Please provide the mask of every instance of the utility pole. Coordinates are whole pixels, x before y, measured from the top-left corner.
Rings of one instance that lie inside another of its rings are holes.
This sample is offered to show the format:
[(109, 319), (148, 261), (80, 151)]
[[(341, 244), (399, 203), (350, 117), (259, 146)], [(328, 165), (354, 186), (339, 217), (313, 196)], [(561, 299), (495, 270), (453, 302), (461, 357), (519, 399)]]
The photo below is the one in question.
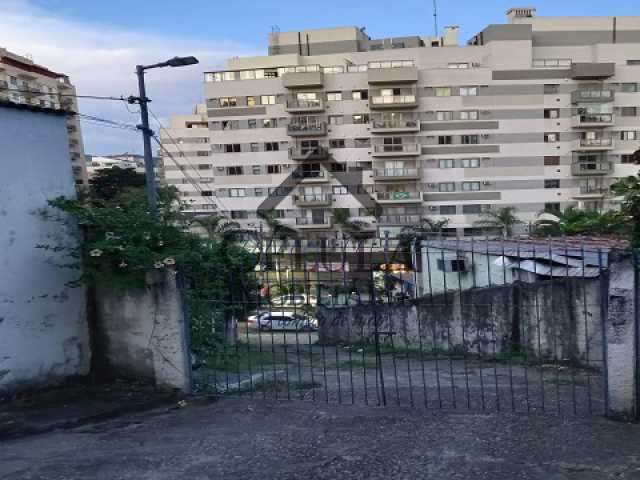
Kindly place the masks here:
[(138, 79), (139, 97), (130, 96), (127, 100), (129, 104), (139, 103), (140, 107), (141, 124), (136, 127), (142, 132), (143, 137), (143, 141), (145, 172), (145, 183), (148, 206), (151, 214), (155, 219), (157, 216), (157, 195), (156, 188), (155, 167), (153, 159), (151, 144), (151, 138), (155, 133), (149, 128), (148, 105), (150, 100), (146, 95), (146, 89), (144, 75), (146, 70), (155, 68), (172, 67), (181, 67), (200, 63), (193, 55), (186, 57), (175, 57), (163, 62), (150, 65), (136, 65), (136, 72)]
[(138, 127), (141, 131), (143, 136), (143, 140), (145, 175), (145, 183), (147, 199), (150, 212), (153, 217), (157, 217), (157, 199), (155, 171), (151, 145), (151, 138), (154, 133), (149, 127), (148, 102), (150, 101), (146, 96), (146, 90), (144, 76), (145, 69), (141, 64), (136, 67), (136, 73), (138, 78), (139, 96), (137, 100), (140, 106), (141, 123)]

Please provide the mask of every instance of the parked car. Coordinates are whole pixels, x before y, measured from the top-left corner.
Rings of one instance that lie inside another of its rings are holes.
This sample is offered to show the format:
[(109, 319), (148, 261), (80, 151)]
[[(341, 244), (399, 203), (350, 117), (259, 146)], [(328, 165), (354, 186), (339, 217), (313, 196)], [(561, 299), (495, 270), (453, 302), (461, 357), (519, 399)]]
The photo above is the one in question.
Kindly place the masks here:
[(314, 331), (318, 329), (318, 324), (317, 319), (307, 315), (301, 315), (294, 312), (273, 311), (260, 315), (258, 318), (258, 329), (265, 331), (274, 330), (285, 331), (289, 330), (294, 331)]

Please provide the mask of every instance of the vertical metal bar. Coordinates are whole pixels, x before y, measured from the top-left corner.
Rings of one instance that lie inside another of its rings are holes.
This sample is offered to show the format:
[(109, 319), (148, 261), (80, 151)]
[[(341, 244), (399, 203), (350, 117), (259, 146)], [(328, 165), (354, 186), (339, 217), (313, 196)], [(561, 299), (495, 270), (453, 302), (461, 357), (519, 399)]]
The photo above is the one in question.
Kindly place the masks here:
[(608, 290), (609, 286), (608, 269), (606, 271), (607, 275), (604, 274), (602, 250), (599, 246), (598, 251), (598, 260), (600, 283), (600, 310), (601, 318), (602, 354), (603, 376), (604, 406), (604, 415), (609, 415), (609, 387), (608, 364), (608, 334), (607, 330), (608, 322), (608, 298), (609, 294)]
[[(476, 339), (478, 346), (479, 373), (479, 377), (481, 398), (481, 408), (483, 412), (486, 408), (483, 373), (483, 348), (480, 336), (480, 328), (476, 328)], [(473, 274), (473, 289), (477, 288), (476, 275), (475, 250), (475, 246), (474, 237), (472, 236), (470, 241), (471, 245), (471, 270)], [(489, 263), (489, 259), (487, 257), (487, 263)]]
[(423, 346), (422, 319), (420, 313), (420, 304), (418, 292), (418, 258), (416, 244), (420, 240), (416, 239), (410, 243), (412, 263), (412, 267), (414, 274), (414, 298), (419, 339), (420, 361), (422, 379), (424, 403), (425, 408), (428, 408), (429, 404), (428, 397), (428, 391), (426, 383), (425, 366), (425, 362)]
[(581, 253), (582, 281), (583, 313), (585, 346), (586, 364), (587, 367), (585, 372), (586, 376), (587, 390), (588, 414), (593, 414), (591, 382), (590, 367), (591, 369), (590, 360), (590, 342), (589, 335), (588, 314), (587, 310), (588, 306), (587, 299), (587, 291), (586, 268), (584, 242), (581, 242)]
[[(265, 271), (266, 281), (269, 288), (268, 305), (268, 310), (269, 318), (267, 331), (268, 331), (271, 338), (271, 354), (274, 392), (274, 396), (276, 400), (278, 399), (277, 378), (277, 372), (275, 348), (275, 342), (273, 330), (273, 305), (271, 299), (271, 284), (269, 278), (269, 270), (273, 265), (273, 258), (272, 251), (274, 238), (272, 238), (267, 245), (268, 255), (266, 258), (271, 260), (267, 260), (268, 265)], [(264, 385), (264, 390), (266, 390), (266, 385)]]
[[(262, 360), (263, 354), (261, 319), (261, 301), (262, 293), (260, 290), (256, 298), (256, 333), (258, 338), (259, 350), (261, 359), (260, 364), (263, 398), (266, 399), (266, 391), (265, 384), (266, 380), (264, 364)], [(260, 289), (264, 283), (267, 287), (267, 299), (269, 298), (268, 283), (265, 283), (263, 276), (263, 271), (264, 269), (262, 263), (263, 259), (266, 258), (263, 254), (263, 250), (264, 244), (263, 245), (262, 227), (261, 227), (258, 235), (258, 252), (260, 264), (259, 272), (256, 276), (260, 279), (259, 283)]]
[(374, 323), (374, 337), (377, 373), (376, 377), (378, 396), (379, 394), (378, 403), (386, 407), (386, 397), (385, 384), (382, 359), (380, 349), (378, 307), (378, 302), (375, 289), (375, 281), (373, 271), (373, 254), (374, 242), (372, 242), (370, 260), (370, 273), (371, 297), (373, 301)]
[(554, 265), (552, 243), (551, 238), (548, 239), (549, 251), (550, 283), (551, 286), (550, 291), (550, 297), (551, 312), (547, 312), (552, 321), (553, 342), (556, 379), (556, 389), (557, 413), (560, 414), (561, 412), (560, 383), (560, 363), (558, 359), (558, 336), (556, 317), (553, 308), (553, 294), (554, 290), (553, 263)]
[[(459, 303), (461, 316), (462, 340), (462, 352), (466, 391), (467, 409), (471, 410), (471, 400), (468, 369), (466, 353), (466, 347), (467, 349), (465, 332), (466, 328), (466, 316), (465, 307), (463, 299), (463, 293), (461, 272), (458, 263), (456, 263), (457, 269)], [(458, 259), (460, 248), (460, 241), (458, 236), (456, 236), (456, 259)]]
[[(361, 349), (362, 357), (363, 380), (364, 394), (364, 400), (366, 405), (369, 405), (368, 399), (367, 364), (367, 352), (364, 343), (366, 342), (362, 342), (363, 344)], [(356, 256), (364, 258), (366, 254), (364, 240), (358, 240), (357, 247)], [(359, 291), (356, 286), (357, 291), (358, 305), (361, 306), (361, 300)], [(366, 270), (365, 269), (364, 262), (362, 266), (362, 271)], [(360, 273), (360, 268), (357, 272)]]
[[(541, 331), (541, 324), (539, 302), (537, 292), (534, 296), (534, 305), (536, 313), (536, 320), (537, 338), (539, 367), (541, 394), (541, 406), (542, 412), (545, 412), (545, 392), (544, 371), (543, 362), (544, 360), (542, 352)], [(534, 278), (537, 279), (537, 263), (536, 244), (532, 242), (532, 255), (534, 260), (533, 269)]]
[[(342, 261), (343, 283), (343, 293), (345, 297), (345, 306), (347, 309), (349, 305), (350, 291), (348, 294), (347, 283), (347, 259), (348, 239), (343, 235)], [(355, 404), (355, 398), (353, 378), (353, 362), (351, 336), (351, 323), (349, 322), (347, 330), (348, 340), (347, 338), (348, 351), (349, 373), (351, 404)]]
[[(328, 403), (329, 399), (328, 390), (327, 374), (326, 369), (326, 352), (324, 342), (321, 342), (321, 354), (323, 369), (323, 378), (325, 398), (325, 402)], [(320, 269), (320, 264), (317, 255), (315, 260), (316, 270), (316, 277), (318, 292), (317, 296), (318, 302), (321, 302), (321, 294)]]
[[(301, 315), (302, 323), (300, 324), (298, 319), (294, 319), (295, 344), (296, 360), (298, 376), (298, 388), (300, 400), (304, 398), (304, 390), (302, 387), (303, 383), (302, 368), (299, 333), (299, 329), (303, 328), (309, 332), (311, 328), (309, 314), (309, 298), (303, 287), (303, 296), (304, 300)], [(295, 241), (290, 252), (290, 279), (291, 283), (290, 288), (293, 292), (294, 314), (298, 315), (297, 311), (296, 290), (296, 271), (298, 255), (298, 245)]]
[[(497, 338), (495, 322), (491, 322), (491, 330), (493, 339), (492, 343), (493, 357), (493, 370), (495, 387), (496, 401), (496, 410), (499, 412), (501, 408), (499, 384), (497, 366)], [(488, 234), (485, 238), (485, 244), (487, 264), (487, 269), (488, 287), (492, 286), (491, 268), (489, 242)], [(493, 304), (491, 303), (491, 310), (493, 310)], [(503, 263), (503, 268), (506, 268), (504, 262)]]
[[(453, 363), (453, 359), (454, 351), (451, 339), (451, 327), (450, 322), (447, 322), (447, 340), (448, 350), (447, 355), (449, 362), (449, 369), (452, 398), (452, 405), (454, 409), (457, 408), (456, 390)], [(446, 265), (444, 253), (444, 247), (441, 250), (441, 257), (443, 281), (443, 296), (445, 305), (448, 305), (448, 289), (446, 275)]]
[[(513, 340), (514, 334), (512, 322), (510, 332), (511, 338), (509, 339), (508, 348), (508, 357), (507, 364), (508, 362), (509, 382), (510, 400), (512, 411), (515, 411), (515, 401), (513, 383)], [(501, 239), (503, 274), (503, 285), (505, 289), (507, 285), (505, 246), (504, 243), (504, 235)], [(504, 310), (507, 311), (507, 298), (503, 295), (505, 301)], [(513, 274), (511, 278), (512, 286), (513, 284)]]
[[(389, 232), (385, 231), (385, 239), (383, 251), (384, 253), (385, 267), (383, 275), (384, 277), (384, 283), (387, 300), (385, 310), (388, 328), (393, 328), (394, 326), (391, 317), (391, 309), (390, 311), (392, 300), (389, 282)], [(392, 362), (394, 374), (396, 397), (397, 404), (400, 405), (399, 381), (397, 370), (397, 360), (394, 341), (395, 330), (391, 329), (387, 334), (391, 344)]]
[[(312, 389), (311, 388), (312, 400), (315, 403), (316, 397), (314, 371), (314, 364), (313, 359), (314, 355), (312, 337), (312, 329), (309, 329), (307, 333), (309, 360), (309, 366)], [(303, 280), (306, 286), (305, 291), (307, 296), (307, 300), (310, 304), (311, 291), (312, 293), (310, 277), (307, 265), (307, 258), (310, 251), (308, 243), (306, 244), (307, 251), (302, 253)], [(320, 297), (316, 295), (316, 309), (318, 309), (321, 303)]]
[[(284, 354), (285, 379), (287, 400), (291, 400), (289, 370), (288, 347), (286, 335), (287, 328), (283, 324), (282, 335), (283, 344), (282, 347)], [(283, 240), (279, 253), (276, 257), (276, 270), (278, 274), (277, 278), (281, 300), (283, 296), (282, 279), (282, 266), (281, 262), (282, 252), (286, 251), (287, 240)], [(284, 296), (285, 300), (281, 303), (282, 307), (286, 306), (287, 293)], [(281, 313), (285, 313), (283, 308)]]
[[(443, 405), (442, 398), (439, 364), (439, 354), (437, 338), (437, 320), (432, 320), (433, 325), (432, 332), (433, 337), (432, 350), (432, 356), (435, 352), (436, 382), (438, 405), (441, 410)], [(428, 277), (430, 306), (433, 309), (433, 289), (431, 269), (431, 261), (428, 242), (425, 246), (425, 253)]]
[(639, 304), (640, 296), (638, 290), (640, 278), (640, 275), (638, 267), (638, 252), (636, 248), (632, 248), (632, 264), (634, 272), (633, 281), (633, 295), (634, 303), (633, 307), (634, 315), (634, 338), (633, 361), (633, 365), (635, 374), (634, 411), (634, 418), (637, 422), (640, 418), (640, 370), (639, 366), (640, 358), (640, 308)]
[[(525, 387), (525, 401), (527, 412), (529, 414), (531, 410), (529, 392), (528, 363), (528, 345), (526, 333), (526, 328), (522, 321), (524, 316), (523, 313), (523, 309), (530, 307), (527, 305), (523, 305), (522, 300), (522, 296), (520, 296), (519, 303), (519, 308), (518, 312), (519, 316), (519, 320), (518, 325), (520, 330), (518, 350), (519, 355), (524, 356), (523, 368)], [(520, 239), (516, 238), (517, 255), (518, 261), (519, 273), (521, 270), (521, 260), (522, 258), (520, 246)]]
[[(576, 396), (576, 388), (575, 365), (577, 362), (577, 358), (570, 358), (569, 361), (570, 375), (571, 373), (572, 392), (571, 390), (572, 398), (573, 414), (576, 415), (577, 413)], [(569, 273), (568, 244), (567, 237), (564, 237), (565, 257), (566, 279), (567, 291), (574, 293), (573, 288), (571, 288), (572, 283), (573, 283)], [(569, 300), (572, 303), (574, 301), (573, 294)], [(569, 347), (571, 343), (569, 339), (566, 340), (569, 341)], [(568, 348), (568, 352), (570, 352), (570, 348)], [(577, 357), (577, 352), (574, 352), (576, 355)]]

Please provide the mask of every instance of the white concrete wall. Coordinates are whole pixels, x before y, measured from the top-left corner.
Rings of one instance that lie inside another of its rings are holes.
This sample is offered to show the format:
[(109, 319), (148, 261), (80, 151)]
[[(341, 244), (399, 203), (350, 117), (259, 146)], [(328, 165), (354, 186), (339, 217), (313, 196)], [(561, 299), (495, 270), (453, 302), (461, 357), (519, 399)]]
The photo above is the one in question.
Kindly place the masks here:
[(43, 219), (37, 212), (47, 206), (47, 200), (60, 196), (74, 196), (75, 192), (70, 160), (65, 116), (0, 107), (0, 219), (0, 394), (26, 388), (33, 388), (52, 385), (72, 376), (88, 374), (90, 359), (84, 288), (69, 288), (64, 284), (78, 277), (78, 271), (60, 268), (57, 264), (70, 262), (62, 253), (35, 248), (38, 244), (73, 245), (77, 238), (77, 232), (72, 224), (65, 226)]
[(188, 351), (187, 330), (182, 307), (182, 300), (173, 274), (154, 273), (148, 275), (146, 288), (134, 290), (120, 291), (98, 288), (96, 293), (97, 313), (97, 340), (101, 356), (111, 375), (148, 381), (161, 388), (175, 388), (186, 392), (190, 392), (190, 355)]

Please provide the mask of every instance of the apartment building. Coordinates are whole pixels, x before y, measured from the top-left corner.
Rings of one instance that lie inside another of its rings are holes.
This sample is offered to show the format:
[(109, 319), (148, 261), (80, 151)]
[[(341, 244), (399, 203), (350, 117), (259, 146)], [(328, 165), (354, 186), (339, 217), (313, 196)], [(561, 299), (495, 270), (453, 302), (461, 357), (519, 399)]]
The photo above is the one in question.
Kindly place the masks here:
[(533, 8), (514, 8), (507, 12), (507, 23), (488, 26), (463, 46), (458, 43), (458, 26), (445, 27), (443, 36), (372, 39), (357, 27), (271, 33), (267, 56), (229, 59), (225, 70), (204, 73), (205, 105), (199, 105), (191, 116), (175, 116), (162, 136), (166, 182), (177, 186), (192, 211), (202, 213), (219, 208), (246, 226), (258, 226), (260, 211), (272, 211), (282, 222), (316, 236), (332, 237), (340, 226), (333, 221), (337, 209), (348, 209), (351, 218), (365, 222), (373, 231), (395, 233), (425, 217), (450, 220), (448, 233), (471, 235), (481, 233), (475, 224), (485, 210), (514, 205), (525, 230), (541, 211), (576, 206), (589, 209), (615, 208), (617, 200), (608, 191), (614, 179), (638, 173), (630, 155), (640, 147), (640, 17), (540, 17)]
[[(71, 83), (68, 76), (54, 72), (35, 63), (30, 59), (0, 48), (0, 102), (4, 102), (57, 110), (65, 110), (74, 113), (78, 112), (78, 108), (75, 88)], [(75, 115), (68, 115), (66, 121), (69, 138), (69, 149), (71, 166), (77, 188), (81, 188), (88, 185), (84, 149), (79, 118)]]

